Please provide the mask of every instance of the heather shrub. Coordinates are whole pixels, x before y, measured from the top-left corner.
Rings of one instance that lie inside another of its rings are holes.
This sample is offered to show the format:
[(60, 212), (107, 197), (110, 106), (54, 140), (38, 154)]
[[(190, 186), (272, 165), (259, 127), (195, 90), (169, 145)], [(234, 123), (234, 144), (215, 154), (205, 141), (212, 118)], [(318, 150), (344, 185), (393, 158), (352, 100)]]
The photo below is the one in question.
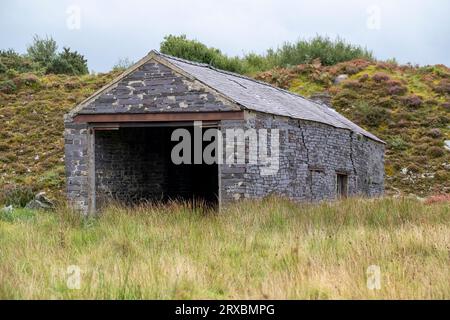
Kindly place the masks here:
[(386, 109), (376, 106), (372, 106), (365, 102), (363, 102), (356, 106), (356, 113), (361, 122), (366, 125), (372, 127), (377, 127), (381, 124), (385, 122), (389, 119), (389, 113)]
[(12, 93), (18, 88), (12, 80), (3, 80), (5, 81), (0, 81), (0, 92), (5, 93)]
[(403, 97), (401, 99), (402, 103), (408, 107), (416, 108), (421, 106), (422, 104), (422, 99), (418, 96), (413, 94), (405, 97)]
[(450, 80), (446, 79), (442, 80), (441, 80), (438, 84), (433, 87), (434, 91), (441, 94), (450, 94)]
[(40, 84), (39, 78), (34, 74), (30, 73), (22, 73), (13, 79), (14, 83), (18, 86), (25, 86), (29, 87), (38, 88)]
[(417, 173), (421, 171), (420, 165), (419, 167), (417, 164), (412, 163), (410, 164), (409, 164), (407, 168), (408, 168), (408, 171), (415, 173)]
[(356, 89), (361, 87), (362, 86), (360, 82), (357, 80), (347, 79), (349, 80), (344, 81), (343, 83), (343, 87), (351, 89)]
[(381, 82), (389, 80), (390, 78), (387, 74), (380, 72), (375, 73), (372, 77), (372, 79), (376, 82)]
[(433, 128), (428, 131), (428, 135), (433, 138), (440, 138), (442, 135), (442, 133), (440, 129), (437, 128)]
[(444, 155), (444, 152), (443, 148), (435, 146), (432, 146), (428, 148), (427, 153), (430, 156), (434, 158), (436, 158), (440, 157)]
[(399, 81), (395, 80), (389, 80), (385, 83), (388, 87), (388, 93), (391, 95), (402, 95), (406, 93), (407, 92), (407, 88), (402, 85)]

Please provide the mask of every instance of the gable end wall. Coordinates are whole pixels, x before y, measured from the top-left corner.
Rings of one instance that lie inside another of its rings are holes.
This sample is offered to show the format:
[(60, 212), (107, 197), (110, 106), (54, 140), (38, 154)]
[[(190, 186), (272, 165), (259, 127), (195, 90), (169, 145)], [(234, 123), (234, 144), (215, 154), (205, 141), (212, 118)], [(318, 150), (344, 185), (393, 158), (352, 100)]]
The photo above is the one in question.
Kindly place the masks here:
[(82, 108), (78, 112), (82, 114), (97, 114), (132, 113), (197, 112), (234, 111), (240, 110), (240, 108), (219, 97), (210, 89), (197, 81), (189, 79), (166, 66), (151, 59), (133, 72), (122, 79), (108, 90), (99, 95), (92, 101)]

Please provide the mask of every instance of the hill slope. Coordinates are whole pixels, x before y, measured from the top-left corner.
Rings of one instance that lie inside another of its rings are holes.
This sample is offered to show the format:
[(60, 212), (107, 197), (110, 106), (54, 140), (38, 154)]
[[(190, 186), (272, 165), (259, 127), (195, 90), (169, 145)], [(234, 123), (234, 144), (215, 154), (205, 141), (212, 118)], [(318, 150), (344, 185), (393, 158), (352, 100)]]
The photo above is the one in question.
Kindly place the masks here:
[(0, 190), (4, 193), (19, 186), (31, 187), (35, 191), (46, 191), (53, 196), (59, 197), (63, 194), (65, 181), (64, 172), (64, 162), (63, 115), (81, 101), (112, 79), (117, 73), (81, 76), (53, 75), (37, 76), (33, 74), (26, 73), (17, 75), (13, 80), (16, 88), (12, 90), (4, 87), (0, 89)]
[[(276, 69), (252, 75), (257, 78), (306, 96), (313, 96), (322, 93), (321, 99), (330, 100), (338, 111), (365, 128), (387, 141), (386, 168), (387, 191), (411, 193), (423, 196), (435, 193), (450, 192), (450, 152), (444, 148), (444, 140), (450, 140), (450, 69), (441, 65), (421, 68), (361, 60), (354, 60), (332, 66), (324, 67), (317, 63), (302, 65), (287, 69)], [(4, 192), (17, 186), (29, 186), (35, 191), (45, 191), (58, 198), (64, 194), (63, 131), (63, 114), (118, 74), (113, 72), (108, 74), (81, 76), (47, 75), (39, 77), (28, 73), (20, 74), (13, 79), (14, 86), (0, 87), (0, 190)], [(335, 84), (335, 78), (345, 73), (349, 77)]]

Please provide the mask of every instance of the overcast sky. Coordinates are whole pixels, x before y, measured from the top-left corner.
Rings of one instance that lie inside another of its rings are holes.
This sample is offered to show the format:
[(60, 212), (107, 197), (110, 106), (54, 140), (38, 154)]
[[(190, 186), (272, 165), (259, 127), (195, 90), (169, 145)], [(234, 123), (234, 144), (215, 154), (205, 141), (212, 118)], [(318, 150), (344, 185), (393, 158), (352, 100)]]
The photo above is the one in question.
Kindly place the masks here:
[(334, 37), (338, 35), (350, 42), (362, 45), (372, 50), (377, 58), (384, 59), (395, 57), (402, 63), (436, 64), (441, 63), (450, 66), (450, 1), (446, 0), (346, 0), (309, 0), (305, 1), (283, 0), (274, 1), (268, 0), (193, 0), (187, 1), (165, 0), (156, 1), (120, 0), (74, 1), (48, 0), (34, 1), (0, 0), (0, 49), (12, 48), (24, 53), (34, 34), (51, 35), (61, 46), (68, 46), (87, 56), (90, 70), (107, 71), (123, 56), (135, 61), (153, 49), (157, 49), (165, 34), (183, 34), (220, 49), (231, 56), (251, 52), (261, 53), (270, 47), (276, 47), (286, 41), (294, 41), (300, 38), (310, 38), (317, 34)]

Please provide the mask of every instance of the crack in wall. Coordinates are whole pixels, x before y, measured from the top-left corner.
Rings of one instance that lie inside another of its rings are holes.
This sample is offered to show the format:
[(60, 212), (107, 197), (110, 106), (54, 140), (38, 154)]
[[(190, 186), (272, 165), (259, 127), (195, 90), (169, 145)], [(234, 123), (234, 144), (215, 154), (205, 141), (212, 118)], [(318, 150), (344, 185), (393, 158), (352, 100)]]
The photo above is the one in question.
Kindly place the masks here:
[[(301, 135), (303, 145), (306, 151), (307, 165), (307, 166), (310, 164), (309, 151), (307, 146), (305, 140), (304, 132), (299, 122), (299, 127)], [(312, 189), (312, 185), (313, 181), (312, 172), (307, 168), (308, 169), (308, 173), (309, 179), (307, 176), (307, 180), (309, 180), (309, 184), (308, 182), (310, 199), (311, 202), (313, 198)]]
[(350, 158), (353, 169), (354, 176), (354, 184), (353, 188), (357, 189), (358, 177), (356, 168), (353, 156), (353, 139), (354, 133), (352, 130), (350, 133)]
[(350, 132), (350, 158), (352, 165), (354, 174), (357, 175), (356, 167), (354, 162), (353, 153), (353, 138), (354, 132)]
[(304, 147), (306, 151), (307, 163), (309, 166), (310, 162), (309, 155), (309, 151), (307, 146), (305, 140), (304, 132), (301, 126), (299, 124), (299, 128), (301, 133), (302, 142)]

